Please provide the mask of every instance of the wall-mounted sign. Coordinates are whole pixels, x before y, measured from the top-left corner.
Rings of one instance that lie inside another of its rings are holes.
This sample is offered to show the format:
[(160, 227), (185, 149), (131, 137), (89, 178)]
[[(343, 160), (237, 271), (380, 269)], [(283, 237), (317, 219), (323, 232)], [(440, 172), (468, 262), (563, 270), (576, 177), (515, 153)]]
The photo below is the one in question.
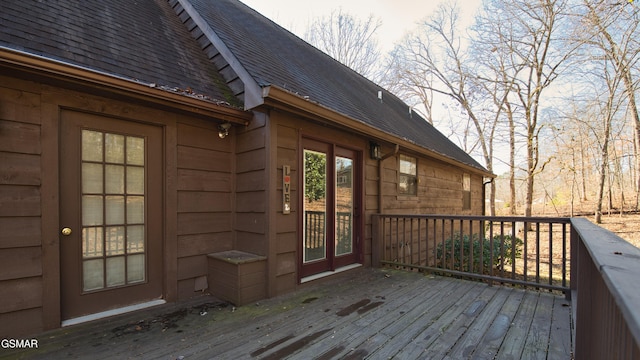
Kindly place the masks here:
[(284, 165), (283, 168), (283, 214), (290, 214), (291, 208), (291, 188), (290, 165)]

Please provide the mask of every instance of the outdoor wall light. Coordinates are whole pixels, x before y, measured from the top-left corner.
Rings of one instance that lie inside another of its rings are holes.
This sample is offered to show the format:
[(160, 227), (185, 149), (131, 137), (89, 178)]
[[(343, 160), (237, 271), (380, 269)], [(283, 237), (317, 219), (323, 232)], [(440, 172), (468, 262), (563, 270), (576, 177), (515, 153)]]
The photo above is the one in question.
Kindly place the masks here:
[(219, 133), (220, 134), (218, 134), (221, 139), (224, 139), (227, 135), (228, 137), (230, 126), (231, 128), (231, 123), (227, 123), (229, 122), (221, 124), (218, 127)]
[(370, 155), (371, 159), (377, 160), (381, 160), (380, 145), (372, 141), (370, 143)]

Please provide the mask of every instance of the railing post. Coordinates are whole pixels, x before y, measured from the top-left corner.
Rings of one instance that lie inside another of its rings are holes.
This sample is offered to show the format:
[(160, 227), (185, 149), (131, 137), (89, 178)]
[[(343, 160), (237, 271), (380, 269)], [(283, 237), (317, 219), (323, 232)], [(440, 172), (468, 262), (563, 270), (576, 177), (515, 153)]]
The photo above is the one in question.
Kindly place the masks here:
[(381, 267), (381, 262), (383, 254), (384, 248), (383, 249), (384, 243), (383, 239), (384, 233), (382, 227), (383, 222), (379, 214), (373, 214), (372, 217), (372, 267), (377, 268)]
[(576, 230), (572, 223), (570, 230), (570, 272), (569, 281), (570, 283), (569, 290), (566, 295), (567, 300), (572, 300), (572, 305), (575, 310), (576, 306), (575, 301), (576, 297), (574, 296), (576, 293), (578, 288), (577, 279), (578, 263), (579, 259), (578, 256), (578, 252), (579, 236)]

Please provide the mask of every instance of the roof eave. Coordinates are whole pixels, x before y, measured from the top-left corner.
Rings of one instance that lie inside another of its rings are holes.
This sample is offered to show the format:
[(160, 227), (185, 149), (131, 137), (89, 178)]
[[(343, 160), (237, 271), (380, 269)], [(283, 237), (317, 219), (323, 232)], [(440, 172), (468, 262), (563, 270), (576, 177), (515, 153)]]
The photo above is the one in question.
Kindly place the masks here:
[(190, 96), (181, 92), (173, 92), (162, 88), (155, 84), (136, 81), (91, 69), (0, 46), (0, 65), (12, 67), (34, 73), (46, 74), (47, 76), (71, 82), (103, 87), (115, 93), (119, 93), (127, 96), (165, 104), (180, 110), (233, 123), (245, 125), (252, 119), (252, 113), (228, 106), (222, 103), (195, 96)]
[(371, 126), (361, 121), (335, 111), (318, 103), (313, 102), (301, 96), (274, 85), (263, 87), (263, 96), (265, 105), (283, 109), (321, 121), (327, 122), (373, 138), (378, 141), (383, 141), (393, 144), (397, 144), (408, 150), (426, 155), (430, 157), (461, 168), (467, 171), (487, 177), (495, 178), (497, 176), (485, 169), (481, 169), (471, 165), (458, 161), (447, 156), (421, 146), (407, 140), (394, 135)]

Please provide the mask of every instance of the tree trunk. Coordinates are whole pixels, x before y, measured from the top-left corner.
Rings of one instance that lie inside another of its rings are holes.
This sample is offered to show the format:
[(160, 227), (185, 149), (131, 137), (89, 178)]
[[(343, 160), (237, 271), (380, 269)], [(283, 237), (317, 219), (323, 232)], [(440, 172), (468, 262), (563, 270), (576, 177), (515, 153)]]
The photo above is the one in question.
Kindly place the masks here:
[(515, 127), (513, 117), (509, 107), (508, 119), (509, 117), (509, 142), (510, 146), (509, 169), (510, 169), (509, 174), (510, 198), (510, 215), (517, 215), (517, 200), (515, 180)]
[(602, 210), (604, 194), (605, 187), (606, 177), (608, 166), (608, 154), (609, 156), (608, 147), (611, 124), (611, 119), (607, 117), (605, 125), (603, 144), (601, 150), (601, 162), (599, 178), (597, 201), (595, 215), (595, 221), (598, 225), (602, 223)]
[(534, 163), (534, 152), (532, 140), (531, 136), (528, 140), (527, 149), (527, 165), (526, 188), (526, 192), (525, 207), (524, 216), (528, 217), (532, 217), (533, 194), (534, 184), (534, 170), (535, 172)]

